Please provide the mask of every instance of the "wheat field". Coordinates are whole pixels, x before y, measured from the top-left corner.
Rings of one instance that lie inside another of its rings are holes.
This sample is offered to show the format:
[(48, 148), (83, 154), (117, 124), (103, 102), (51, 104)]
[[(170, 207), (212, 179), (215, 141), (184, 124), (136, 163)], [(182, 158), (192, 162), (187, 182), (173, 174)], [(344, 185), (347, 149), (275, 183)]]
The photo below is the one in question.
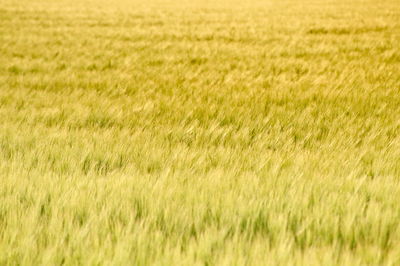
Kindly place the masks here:
[(0, 0), (0, 265), (400, 265), (400, 2), (396, 0), (242, 0), (132, 0), (105, 1), (101, 0)]

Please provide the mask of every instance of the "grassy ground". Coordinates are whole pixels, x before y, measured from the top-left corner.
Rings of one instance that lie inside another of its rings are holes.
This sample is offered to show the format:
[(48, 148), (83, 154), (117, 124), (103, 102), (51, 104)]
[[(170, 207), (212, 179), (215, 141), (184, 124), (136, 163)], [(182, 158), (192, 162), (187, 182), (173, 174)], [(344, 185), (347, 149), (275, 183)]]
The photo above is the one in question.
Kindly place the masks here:
[(358, 265), (375, 264), (400, 265), (400, 6), (398, 0), (375, 1), (371, 0), (237, 1), (176, 0), (168, 1), (110, 1), (92, 0), (31, 1), (1, 0), (0, 5), (0, 265), (7, 265), (111, 265), (259, 265)]

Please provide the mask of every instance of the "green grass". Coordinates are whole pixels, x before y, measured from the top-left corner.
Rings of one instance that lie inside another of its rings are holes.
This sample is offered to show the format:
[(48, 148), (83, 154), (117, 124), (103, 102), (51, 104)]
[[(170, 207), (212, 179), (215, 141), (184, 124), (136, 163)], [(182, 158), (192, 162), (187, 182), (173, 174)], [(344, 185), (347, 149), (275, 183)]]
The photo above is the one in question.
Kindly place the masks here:
[(33, 1), (1, 0), (0, 5), (0, 265), (376, 265), (400, 265), (400, 5), (398, 0), (374, 0), (232, 1), (181, 0), (161, 1), (115, 1), (89, 0)]

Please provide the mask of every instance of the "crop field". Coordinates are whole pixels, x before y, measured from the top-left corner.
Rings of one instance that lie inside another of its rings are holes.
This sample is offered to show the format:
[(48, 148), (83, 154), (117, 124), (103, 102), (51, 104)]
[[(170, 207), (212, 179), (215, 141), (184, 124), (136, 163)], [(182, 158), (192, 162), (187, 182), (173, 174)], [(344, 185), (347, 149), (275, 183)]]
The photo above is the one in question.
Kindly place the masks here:
[(400, 265), (400, 0), (231, 0), (115, 0), (0, 0), (0, 265)]

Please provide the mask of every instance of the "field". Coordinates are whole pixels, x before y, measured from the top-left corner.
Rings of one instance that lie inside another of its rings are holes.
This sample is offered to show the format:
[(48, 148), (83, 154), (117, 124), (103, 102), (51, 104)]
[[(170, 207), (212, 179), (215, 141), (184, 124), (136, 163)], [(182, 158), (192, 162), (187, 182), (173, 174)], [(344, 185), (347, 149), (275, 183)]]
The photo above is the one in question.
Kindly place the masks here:
[(0, 0), (0, 265), (400, 265), (400, 2), (396, 0), (292, 0), (214, 0), (139, 0), (130, 1), (74, 0)]

